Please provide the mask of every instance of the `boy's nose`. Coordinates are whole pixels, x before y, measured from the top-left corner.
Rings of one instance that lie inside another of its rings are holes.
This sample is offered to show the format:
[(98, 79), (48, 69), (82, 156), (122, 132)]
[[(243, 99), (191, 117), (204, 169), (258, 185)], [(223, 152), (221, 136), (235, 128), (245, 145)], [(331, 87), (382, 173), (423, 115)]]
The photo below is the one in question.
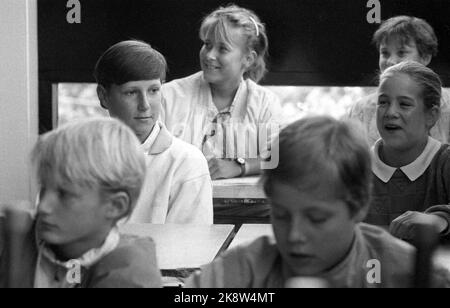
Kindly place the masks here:
[(302, 227), (302, 222), (297, 221), (292, 221), (289, 232), (288, 239), (290, 243), (305, 243), (307, 240), (306, 233), (304, 229), (304, 224)]
[(402, 60), (398, 57), (396, 56), (392, 56), (388, 58), (387, 62), (387, 66), (390, 67), (399, 63)]
[(138, 109), (141, 111), (145, 111), (149, 109), (150, 107), (150, 100), (147, 94), (146, 93), (142, 93), (144, 94), (141, 94), (139, 100)]
[(56, 193), (47, 191), (48, 192), (42, 193), (39, 196), (38, 209), (37, 207), (38, 214), (43, 215), (47, 215), (51, 214), (54, 208), (58, 201), (57, 198)]

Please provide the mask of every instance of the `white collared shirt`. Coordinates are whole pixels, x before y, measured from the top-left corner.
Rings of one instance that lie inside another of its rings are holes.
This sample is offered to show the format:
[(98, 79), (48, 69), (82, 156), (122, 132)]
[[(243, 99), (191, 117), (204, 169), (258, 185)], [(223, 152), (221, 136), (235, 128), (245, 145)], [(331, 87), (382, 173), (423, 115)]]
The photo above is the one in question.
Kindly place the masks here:
[[(220, 124), (218, 128), (210, 127), (220, 112), (213, 102), (210, 85), (205, 80), (201, 71), (190, 76), (172, 81), (163, 85), (162, 90), (164, 99), (161, 118), (169, 131), (176, 137), (195, 146), (208, 157), (212, 154), (218, 158), (257, 158), (266, 154), (270, 147), (270, 140), (273, 140), (273, 136), (278, 134), (279, 128), (281, 107), (278, 97), (272, 92), (249, 79), (241, 81), (230, 108), (231, 117), (219, 124), (225, 123), (223, 130)], [(205, 137), (214, 129), (222, 131), (215, 134), (217, 140), (211, 140), (211, 145), (207, 145), (205, 150)], [(220, 148), (216, 151), (210, 151), (210, 150)]]
[[(408, 177), (410, 181), (414, 181), (418, 179), (427, 169), (430, 165), (433, 159), (439, 150), (440, 150), (442, 143), (431, 137), (428, 137), (428, 141), (424, 151), (420, 154), (418, 158), (411, 163), (405, 166), (401, 167), (400, 166), (400, 170)], [(379, 179), (385, 183), (388, 183), (397, 169), (386, 164), (380, 159), (379, 154), (379, 149), (383, 139), (379, 139), (372, 148), (372, 171)]]

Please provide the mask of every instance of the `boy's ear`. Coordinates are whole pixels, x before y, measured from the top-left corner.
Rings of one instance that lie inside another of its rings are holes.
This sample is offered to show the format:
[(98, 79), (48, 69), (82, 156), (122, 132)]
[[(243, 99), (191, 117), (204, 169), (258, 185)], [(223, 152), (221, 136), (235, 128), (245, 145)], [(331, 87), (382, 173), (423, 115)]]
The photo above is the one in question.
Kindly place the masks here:
[(427, 125), (430, 129), (435, 125), (439, 118), (440, 114), (440, 110), (437, 106), (433, 106), (431, 109), (427, 110), (426, 115), (426, 123)]
[(96, 89), (98, 98), (99, 98), (100, 103), (101, 107), (105, 109), (109, 109), (107, 95), (107, 91), (102, 85), (98, 85)]
[(124, 191), (120, 191), (112, 194), (108, 197), (109, 201), (106, 210), (106, 218), (115, 221), (125, 217), (128, 213), (131, 206), (131, 200), (128, 194)]

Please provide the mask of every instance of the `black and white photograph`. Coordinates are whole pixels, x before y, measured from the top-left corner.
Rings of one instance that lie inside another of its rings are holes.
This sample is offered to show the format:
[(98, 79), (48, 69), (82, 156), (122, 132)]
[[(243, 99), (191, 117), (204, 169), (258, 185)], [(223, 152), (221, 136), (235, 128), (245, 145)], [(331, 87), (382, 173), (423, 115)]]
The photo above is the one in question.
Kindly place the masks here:
[(282, 301), (296, 298), (291, 289), (332, 288), (450, 288), (450, 0), (0, 0), (0, 288), (148, 288), (164, 290), (151, 293), (161, 302), (176, 305), (215, 306), (242, 303), (279, 306)]

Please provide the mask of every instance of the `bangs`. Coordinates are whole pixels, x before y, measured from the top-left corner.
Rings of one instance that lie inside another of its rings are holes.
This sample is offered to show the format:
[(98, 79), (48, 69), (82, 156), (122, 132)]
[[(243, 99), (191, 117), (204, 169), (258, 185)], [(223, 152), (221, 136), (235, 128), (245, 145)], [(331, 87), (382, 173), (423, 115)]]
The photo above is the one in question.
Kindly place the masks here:
[(209, 37), (213, 36), (215, 42), (222, 42), (228, 45), (234, 46), (236, 43), (232, 38), (231, 31), (232, 27), (229, 22), (226, 21), (225, 18), (217, 18), (211, 17), (204, 21), (201, 27), (200, 32), (200, 39), (204, 41)]
[(112, 69), (108, 72), (105, 73), (110, 76), (109, 84), (114, 84), (121, 85), (125, 83), (133, 81), (148, 80), (155, 80), (157, 79), (163, 81), (165, 80), (165, 64), (159, 61), (157, 61), (146, 55), (143, 54), (139, 55), (131, 55), (123, 59), (123, 61), (117, 63), (117, 66)]
[(290, 134), (283, 134), (279, 140), (279, 163), (276, 169), (268, 170), (269, 177), (273, 180), (281, 182), (292, 186), (301, 191), (315, 192), (321, 186), (329, 187), (329, 190), (338, 193), (344, 190), (337, 184), (342, 182), (340, 171), (335, 161), (329, 158), (337, 156), (329, 152), (328, 146), (332, 137), (330, 134), (321, 140), (316, 139), (321, 136), (306, 136), (300, 140)]
[(164, 63), (161, 61), (155, 61), (155, 59), (145, 54), (138, 54), (124, 58), (124, 62), (118, 63), (118, 68), (115, 72), (114, 80), (117, 85), (120, 85), (130, 81), (151, 80), (161, 79), (163, 82), (165, 78), (165, 72), (166, 68)]
[(139, 41), (123, 41), (111, 47), (101, 56), (96, 65), (94, 72), (94, 76), (99, 84), (105, 87), (108, 87), (113, 84), (120, 85), (131, 81), (150, 80), (154, 80), (159, 79), (163, 82), (166, 78), (167, 64), (163, 55), (149, 45)]
[(117, 119), (105, 118), (92, 118), (66, 124), (58, 129), (48, 132), (39, 138), (31, 154), (31, 160), (37, 180), (42, 187), (46, 187), (82, 189), (97, 189), (102, 193), (107, 194), (120, 191), (124, 191), (128, 193), (133, 203), (137, 200), (144, 180), (146, 169), (146, 160), (139, 141), (131, 129)]
[(399, 29), (394, 29), (386, 33), (380, 38), (380, 42), (379, 47), (383, 44), (387, 44), (390, 42), (398, 42), (402, 47), (405, 46), (412, 47), (413, 45), (417, 48), (419, 47), (415, 45), (415, 40), (411, 34), (406, 32), (403, 32)]
[(81, 150), (76, 150), (73, 145), (68, 144), (69, 139), (63, 138), (56, 138), (56, 135), (50, 135), (39, 141), (33, 152), (33, 163), (39, 184), (45, 186), (56, 184), (63, 187), (91, 187), (98, 185), (91, 177), (87, 177), (86, 174), (92, 172), (90, 168), (86, 168), (85, 157), (78, 152)]
[(273, 182), (278, 181), (296, 188), (301, 191), (317, 194), (322, 187), (329, 192), (329, 196), (343, 201), (350, 206), (351, 213), (366, 204), (368, 199), (370, 186), (370, 153), (363, 134), (359, 126), (354, 127), (352, 123), (346, 123), (326, 117), (310, 117), (293, 123), (282, 131), (279, 138), (279, 165), (274, 169), (266, 170), (262, 180), (266, 194), (270, 196)]

